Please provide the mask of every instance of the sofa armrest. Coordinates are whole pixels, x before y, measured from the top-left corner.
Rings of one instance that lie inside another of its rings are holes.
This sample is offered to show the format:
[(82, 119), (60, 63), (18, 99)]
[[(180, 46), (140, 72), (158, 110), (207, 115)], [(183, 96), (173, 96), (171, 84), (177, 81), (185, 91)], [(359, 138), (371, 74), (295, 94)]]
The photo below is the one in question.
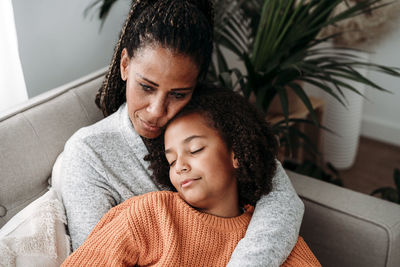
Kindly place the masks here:
[(57, 157), (63, 149), (65, 143), (75, 131), (82, 127), (89, 125), (103, 118), (101, 111), (96, 106), (94, 101), (96, 93), (102, 84), (106, 68), (44, 93), (0, 114), (0, 228), (11, 218), (22, 209), (47, 191), (53, 165)]
[(287, 171), (295, 189), (305, 204), (305, 213), (300, 233), (304, 238), (323, 266), (361, 266), (365, 267), (400, 266), (400, 205), (386, 201), (364, 194), (353, 191), (289, 171)]

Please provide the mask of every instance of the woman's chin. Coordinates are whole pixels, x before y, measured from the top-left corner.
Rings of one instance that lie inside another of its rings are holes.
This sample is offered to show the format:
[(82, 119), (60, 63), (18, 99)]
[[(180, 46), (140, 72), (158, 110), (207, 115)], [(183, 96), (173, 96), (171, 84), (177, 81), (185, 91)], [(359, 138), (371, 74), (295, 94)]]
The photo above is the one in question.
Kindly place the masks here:
[(156, 129), (158, 130), (153, 130), (139, 129), (135, 129), (138, 134), (143, 137), (149, 139), (154, 139), (160, 136), (162, 132), (161, 128)]

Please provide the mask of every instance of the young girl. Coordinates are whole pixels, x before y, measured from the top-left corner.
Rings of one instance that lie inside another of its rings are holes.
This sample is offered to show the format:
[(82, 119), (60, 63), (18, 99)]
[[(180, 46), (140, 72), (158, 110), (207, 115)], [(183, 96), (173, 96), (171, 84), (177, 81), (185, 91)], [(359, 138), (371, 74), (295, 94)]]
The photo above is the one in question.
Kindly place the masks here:
[[(167, 126), (163, 137), (150, 151), (155, 151), (147, 157), (153, 170), (153, 179), (159, 184), (177, 192), (168, 191), (154, 192), (131, 198), (110, 210), (96, 226), (85, 242), (64, 262), (63, 266), (222, 266), (227, 264), (236, 245), (245, 233), (254, 209), (247, 204), (255, 205), (262, 195), (270, 193), (272, 186), (272, 180), (277, 164), (275, 160), (277, 143), (262, 115), (242, 97), (230, 91), (214, 91), (193, 96), (192, 100)], [(299, 238), (298, 242), (283, 266), (321, 266), (303, 240)]]

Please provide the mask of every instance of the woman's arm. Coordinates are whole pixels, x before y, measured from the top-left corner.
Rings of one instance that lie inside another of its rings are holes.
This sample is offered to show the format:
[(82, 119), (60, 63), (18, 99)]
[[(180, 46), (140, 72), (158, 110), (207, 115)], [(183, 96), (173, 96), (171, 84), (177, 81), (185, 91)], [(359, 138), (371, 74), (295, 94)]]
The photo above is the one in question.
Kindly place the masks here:
[(280, 266), (286, 259), (296, 244), (301, 223), (304, 211), (304, 205), (296, 193), (291, 183), (280, 162), (277, 162), (277, 169), (273, 181), (273, 189), (268, 195), (264, 196), (257, 202), (254, 213), (244, 238), (240, 241), (235, 249), (227, 266), (253, 266)]
[(68, 141), (64, 150), (61, 165), (60, 177), (61, 189), (61, 194), (66, 211), (68, 228), (71, 239), (73, 250), (77, 249), (87, 237), (94, 227), (99, 221), (111, 208), (117, 204), (112, 194), (112, 190), (107, 182), (106, 176), (101, 163), (89, 146), (79, 139), (75, 138)]
[(310, 267), (321, 267), (321, 264), (312, 252), (302, 237), (299, 237), (297, 242), (295, 246), (286, 260), (282, 265), (281, 267), (301, 267), (305, 266)]

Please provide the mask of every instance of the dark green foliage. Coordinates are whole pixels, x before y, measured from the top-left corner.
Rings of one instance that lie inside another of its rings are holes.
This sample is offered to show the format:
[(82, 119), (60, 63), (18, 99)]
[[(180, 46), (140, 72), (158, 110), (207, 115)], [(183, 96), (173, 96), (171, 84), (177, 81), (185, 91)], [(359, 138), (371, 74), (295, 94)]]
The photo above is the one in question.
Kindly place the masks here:
[[(357, 68), (365, 68), (391, 75), (400, 77), (399, 69), (361, 61), (351, 52), (355, 49), (324, 47), (319, 46), (335, 36), (321, 38), (317, 36), (323, 28), (337, 22), (370, 11), (371, 5), (383, 2), (379, 0), (365, 0), (344, 12), (331, 17), (332, 11), (344, 0), (313, 0), (309, 1), (283, 0), (259, 0), (245, 1), (222, 0), (215, 3), (216, 12), (215, 35), (215, 41), (218, 69), (215, 65), (213, 70), (219, 70), (212, 77), (223, 76), (218, 79), (226, 85), (236, 85), (232, 82), (228, 82), (228, 76), (241, 82), (241, 89), (248, 98), (252, 93), (256, 95), (257, 103), (266, 113), (275, 95), (279, 95), (285, 116), (288, 117), (288, 104), (287, 91), (292, 91), (301, 99), (312, 115), (313, 121), (318, 124), (308, 97), (297, 81), (313, 85), (331, 95), (344, 104), (343, 90), (347, 89), (359, 93), (356, 88), (350, 85), (348, 81), (357, 81), (379, 90), (386, 91), (385, 89), (369, 80), (358, 72)], [(229, 69), (220, 51), (220, 45), (234, 52), (245, 65), (247, 74), (242, 74)]]
[(318, 165), (313, 162), (307, 160), (302, 163), (298, 163), (294, 161), (286, 160), (282, 163), (284, 168), (295, 172), (301, 174), (312, 177), (327, 182), (340, 186), (343, 186), (343, 182), (338, 171), (329, 163), (322, 167)]
[(101, 21), (101, 29), (112, 7), (118, 0), (94, 0), (85, 10), (84, 12), (85, 16), (87, 15), (90, 10), (95, 8), (96, 7), (99, 9), (98, 17)]
[[(399, 69), (362, 61), (353, 53), (354, 49), (326, 46), (322, 45), (337, 35), (318, 37), (324, 27), (369, 11), (373, 4), (375, 9), (384, 5), (381, 0), (368, 0), (360, 1), (353, 7), (336, 15), (332, 15), (333, 11), (344, 0), (251, 0), (247, 1), (233, 0), (221, 0), (215, 2), (216, 13), (215, 34), (216, 60), (215, 65), (210, 68), (210, 78), (216, 80), (224, 86), (241, 90), (246, 97), (255, 96), (257, 104), (266, 114), (274, 97), (279, 96), (285, 120), (280, 122), (274, 128), (284, 140), (280, 142), (291, 150), (296, 139), (301, 139), (301, 143), (310, 144), (305, 134), (291, 127), (293, 120), (289, 118), (289, 111), (288, 92), (292, 92), (304, 103), (310, 114), (311, 120), (317, 127), (322, 127), (317, 119), (309, 98), (304, 90), (303, 85), (309, 84), (326, 92), (345, 105), (346, 101), (343, 91), (348, 90), (361, 94), (351, 83), (355, 81), (381, 91), (388, 91), (361, 74), (359, 70), (364, 68), (394, 76), (400, 77)], [(220, 51), (221, 45), (234, 53), (245, 65), (246, 73), (242, 73), (238, 70), (229, 68), (224, 57)], [(309, 123), (305, 120), (296, 123)]]
[(381, 197), (382, 199), (390, 201), (396, 203), (400, 204), (400, 169), (396, 168), (395, 168), (393, 173), (393, 177), (395, 184), (396, 188), (390, 187), (382, 187), (375, 190), (370, 194), (372, 195), (377, 195)]

